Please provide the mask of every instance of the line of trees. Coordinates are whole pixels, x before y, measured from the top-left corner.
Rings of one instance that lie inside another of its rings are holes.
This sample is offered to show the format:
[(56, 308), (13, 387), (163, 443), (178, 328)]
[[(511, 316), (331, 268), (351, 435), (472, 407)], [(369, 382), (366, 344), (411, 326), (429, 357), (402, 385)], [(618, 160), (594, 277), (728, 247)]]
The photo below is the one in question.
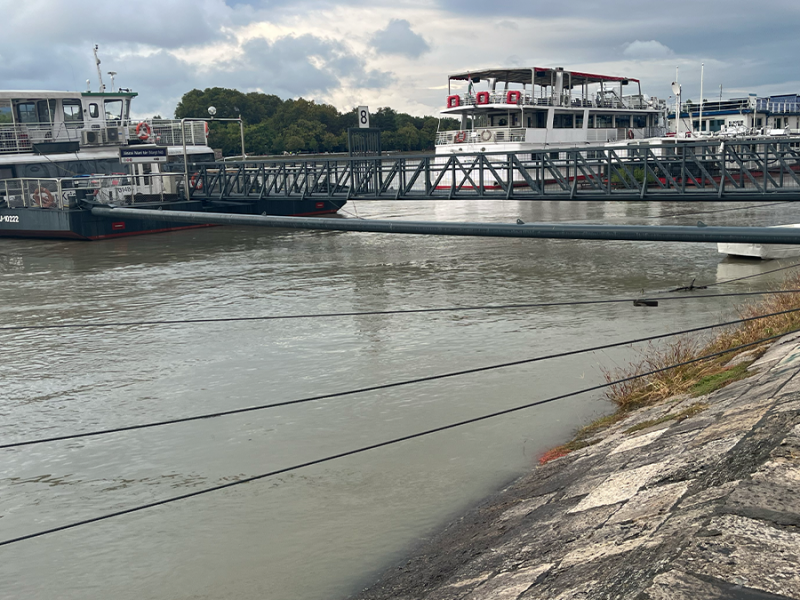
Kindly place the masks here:
[[(261, 155), (311, 152), (347, 152), (347, 128), (357, 127), (356, 109), (342, 114), (332, 105), (316, 103), (302, 98), (282, 100), (278, 96), (256, 92), (246, 93), (231, 89), (215, 87), (202, 90), (194, 89), (184, 95), (175, 110), (176, 118), (209, 118), (208, 107), (216, 107), (216, 118), (242, 118), (244, 123), (246, 152), (250, 155)], [(441, 125), (436, 117), (416, 117), (385, 107), (370, 115), (370, 126), (381, 129), (383, 151), (425, 151), (433, 149), (437, 129), (455, 129), (459, 126), (455, 119), (442, 119)], [(241, 153), (240, 129), (237, 123), (221, 122), (210, 125), (209, 144), (214, 148), (221, 149), (225, 157)]]

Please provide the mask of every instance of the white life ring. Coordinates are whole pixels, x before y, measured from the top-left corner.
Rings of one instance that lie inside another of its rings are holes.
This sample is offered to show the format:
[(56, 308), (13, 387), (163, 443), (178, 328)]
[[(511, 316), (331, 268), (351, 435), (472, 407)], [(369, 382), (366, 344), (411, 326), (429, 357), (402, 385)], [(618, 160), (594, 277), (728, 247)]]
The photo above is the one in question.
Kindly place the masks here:
[(481, 133), (481, 140), (485, 142), (487, 142), (491, 140), (493, 136), (492, 132), (488, 129), (484, 129)]

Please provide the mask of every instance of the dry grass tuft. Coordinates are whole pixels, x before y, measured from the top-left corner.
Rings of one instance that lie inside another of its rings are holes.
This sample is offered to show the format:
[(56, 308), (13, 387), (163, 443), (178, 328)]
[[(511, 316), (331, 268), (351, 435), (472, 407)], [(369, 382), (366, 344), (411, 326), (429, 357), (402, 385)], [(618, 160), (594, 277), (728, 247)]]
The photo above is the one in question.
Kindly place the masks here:
[[(607, 382), (629, 379), (608, 387), (606, 395), (619, 408), (614, 414), (602, 417), (578, 431), (573, 441), (548, 451), (538, 461), (543, 464), (583, 447), (597, 443), (600, 439), (588, 439), (598, 432), (624, 419), (628, 412), (642, 406), (652, 405), (680, 394), (691, 396), (703, 395), (748, 376), (747, 366), (763, 354), (769, 342), (667, 370), (670, 365), (682, 363), (707, 355), (721, 352), (766, 338), (800, 330), (800, 310), (793, 312), (741, 323), (719, 331), (710, 339), (679, 337), (662, 346), (650, 345), (642, 354), (644, 358), (623, 368), (603, 373)], [(740, 306), (737, 311), (739, 318), (748, 318), (800, 308), (800, 292), (768, 295), (759, 302)], [(666, 415), (659, 419), (630, 428), (629, 433), (670, 420), (681, 421), (703, 411), (708, 405), (697, 403), (678, 413)], [(800, 289), (800, 273), (785, 278), (782, 290)], [(746, 351), (751, 353), (749, 359), (737, 365), (728, 364), (735, 355)], [(628, 379), (651, 371), (660, 371), (651, 375)]]
[[(657, 347), (651, 344), (644, 353), (643, 359), (624, 368), (605, 372), (605, 378), (609, 382), (663, 369), (671, 365), (685, 362), (710, 354), (721, 352), (768, 337), (790, 332), (800, 328), (800, 311), (739, 323), (718, 332), (711, 340), (704, 343), (685, 337), (676, 338), (666, 345)], [(610, 386), (605, 394), (623, 413), (641, 406), (651, 405), (677, 394), (692, 392), (700, 381), (717, 381), (715, 389), (746, 376), (741, 366), (729, 377), (720, 375), (731, 369), (727, 364), (737, 351), (728, 354), (663, 371)], [(759, 302), (741, 306), (737, 311), (739, 318), (746, 318), (800, 308), (800, 292), (769, 295)], [(800, 289), (800, 273), (785, 279), (782, 289)], [(763, 354), (765, 345), (759, 347)]]

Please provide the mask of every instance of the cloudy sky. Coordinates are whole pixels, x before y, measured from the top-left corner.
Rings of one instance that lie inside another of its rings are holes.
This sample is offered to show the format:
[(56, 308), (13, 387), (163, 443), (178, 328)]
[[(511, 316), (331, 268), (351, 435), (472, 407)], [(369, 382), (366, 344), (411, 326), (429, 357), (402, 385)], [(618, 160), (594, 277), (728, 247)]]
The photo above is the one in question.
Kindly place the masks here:
[(138, 116), (160, 115), (170, 118), (180, 97), (190, 89), (220, 86), (330, 103), (344, 111), (365, 103), (373, 110), (384, 105), (417, 115), (436, 114), (445, 102), (447, 74), (490, 67), (521, 66), (551, 66), (642, 79), (644, 93), (666, 98), (678, 66), (685, 99), (699, 97), (701, 63), (705, 63), (705, 98), (728, 97), (743, 95), (800, 92), (800, 34), (800, 0), (675, 0), (664, 2), (617, 0), (427, 0), (92, 0), (0, 0), (0, 13), (4, 17), (0, 39), (0, 88), (86, 90), (86, 78), (96, 90), (97, 74), (90, 49), (99, 44), (102, 72), (117, 71), (116, 84), (140, 92), (133, 109)]

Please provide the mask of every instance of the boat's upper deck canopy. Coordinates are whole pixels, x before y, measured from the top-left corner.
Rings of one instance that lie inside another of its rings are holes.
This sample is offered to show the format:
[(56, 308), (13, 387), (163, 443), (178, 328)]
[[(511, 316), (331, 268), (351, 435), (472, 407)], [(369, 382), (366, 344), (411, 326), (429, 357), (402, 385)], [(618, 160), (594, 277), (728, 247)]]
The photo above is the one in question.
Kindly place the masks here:
[[(471, 114), (476, 112), (485, 113), (507, 110), (511, 104), (520, 107), (535, 107), (544, 111), (548, 107), (563, 107), (574, 111), (594, 108), (622, 110), (654, 110), (651, 103), (642, 94), (640, 81), (635, 78), (587, 73), (579, 71), (567, 71), (560, 67), (556, 68), (531, 67), (527, 68), (506, 68), (484, 69), (453, 74), (448, 76), (448, 95), (445, 113)], [(462, 91), (453, 91), (454, 87)]]
[(533, 84), (543, 86), (551, 86), (558, 75), (565, 76), (564, 87), (574, 88), (586, 85), (608, 82), (616, 82), (624, 85), (630, 82), (640, 83), (638, 79), (633, 78), (586, 73), (575, 71), (567, 71), (562, 68), (549, 68), (532, 67), (526, 68), (505, 69), (501, 68), (470, 71), (449, 76), (449, 81), (471, 81), (475, 83), (490, 79), (498, 82), (528, 85)]

